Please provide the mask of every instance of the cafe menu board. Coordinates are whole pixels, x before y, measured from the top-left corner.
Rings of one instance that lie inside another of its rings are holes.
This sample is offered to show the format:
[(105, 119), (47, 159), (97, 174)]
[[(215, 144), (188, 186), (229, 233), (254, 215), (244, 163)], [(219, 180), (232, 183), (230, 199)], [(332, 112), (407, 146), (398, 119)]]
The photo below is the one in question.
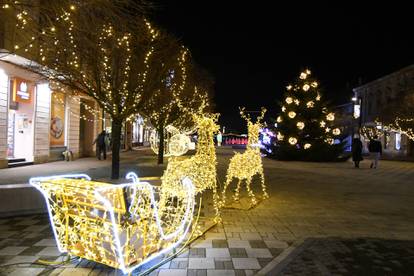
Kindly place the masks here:
[(13, 80), (13, 100), (14, 102), (25, 103), (31, 103), (33, 92), (34, 86), (24, 79), (17, 78)]

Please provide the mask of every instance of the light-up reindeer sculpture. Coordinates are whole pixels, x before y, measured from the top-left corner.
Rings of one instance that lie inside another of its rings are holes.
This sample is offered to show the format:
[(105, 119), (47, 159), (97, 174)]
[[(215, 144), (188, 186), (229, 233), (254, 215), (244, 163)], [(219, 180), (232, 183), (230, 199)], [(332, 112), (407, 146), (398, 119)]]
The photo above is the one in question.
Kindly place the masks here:
[(247, 121), (248, 131), (248, 142), (246, 151), (243, 153), (237, 153), (230, 159), (230, 163), (227, 171), (226, 180), (222, 194), (222, 207), (225, 203), (226, 195), (226, 190), (228, 186), (235, 177), (238, 181), (233, 197), (235, 201), (239, 201), (239, 193), (241, 182), (245, 180), (248, 194), (251, 199), (252, 205), (257, 205), (257, 200), (250, 186), (253, 177), (258, 174), (260, 178), (263, 194), (263, 198), (268, 198), (268, 196), (264, 182), (264, 177), (262, 161), (259, 144), (259, 132), (262, 127), (261, 121), (263, 120), (266, 109), (262, 107), (261, 114), (257, 119), (255, 123), (253, 123), (249, 115), (245, 115), (245, 109), (241, 107), (240, 112), (241, 117)]
[(196, 126), (198, 135), (198, 141), (195, 155), (190, 158), (183, 160), (173, 157), (169, 159), (167, 167), (162, 178), (162, 184), (161, 189), (169, 193), (173, 193), (179, 196), (183, 193), (181, 182), (184, 177), (188, 177), (194, 185), (196, 194), (202, 192), (207, 189), (213, 189), (213, 195), (214, 205), (216, 212), (216, 219), (218, 219), (219, 198), (217, 191), (216, 152), (213, 138), (215, 133), (219, 130), (219, 126), (216, 123), (218, 118), (218, 114), (213, 115), (195, 115)]

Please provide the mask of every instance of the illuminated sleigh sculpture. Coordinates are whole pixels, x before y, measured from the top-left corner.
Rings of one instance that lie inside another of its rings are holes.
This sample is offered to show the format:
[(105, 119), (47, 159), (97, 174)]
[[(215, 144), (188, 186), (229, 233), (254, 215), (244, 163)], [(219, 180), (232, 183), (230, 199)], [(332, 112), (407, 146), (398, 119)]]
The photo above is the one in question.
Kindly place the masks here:
[(183, 179), (182, 184), (188, 196), (178, 198), (160, 191), (160, 189), (145, 182), (140, 182), (137, 176), (133, 173), (129, 173), (126, 178), (134, 182), (126, 184), (115, 185), (99, 182), (93, 182), (89, 176), (84, 174), (30, 178), (30, 184), (42, 192), (45, 198), (55, 239), (59, 250), (77, 256), (113, 267), (121, 269), (124, 273), (128, 273), (180, 244), (184, 239), (191, 225), (194, 208), (194, 186), (188, 178)]

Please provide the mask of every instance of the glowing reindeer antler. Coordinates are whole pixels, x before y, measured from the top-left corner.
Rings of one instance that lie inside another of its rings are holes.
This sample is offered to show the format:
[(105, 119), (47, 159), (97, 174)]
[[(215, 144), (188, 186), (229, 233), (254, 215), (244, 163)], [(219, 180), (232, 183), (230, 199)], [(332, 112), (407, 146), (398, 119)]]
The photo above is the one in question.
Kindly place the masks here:
[(257, 116), (256, 123), (260, 123), (264, 118), (264, 116), (267, 110), (265, 107), (262, 107), (261, 110), (261, 114), (258, 118)]
[(239, 107), (241, 117), (246, 120), (248, 124), (251, 123), (251, 119), (250, 114), (246, 114), (245, 111), (245, 107)]

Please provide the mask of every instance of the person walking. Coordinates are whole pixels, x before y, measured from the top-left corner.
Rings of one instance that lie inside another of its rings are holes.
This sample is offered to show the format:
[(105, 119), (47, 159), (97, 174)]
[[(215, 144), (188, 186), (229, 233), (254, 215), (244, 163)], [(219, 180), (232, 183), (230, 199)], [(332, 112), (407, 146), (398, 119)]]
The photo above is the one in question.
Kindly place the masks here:
[(362, 153), (363, 145), (361, 141), (357, 135), (356, 135), (353, 140), (352, 145), (352, 159), (354, 163), (355, 167), (355, 168), (359, 168), (359, 162), (363, 160)]
[(368, 147), (370, 154), (373, 158), (372, 162), (371, 163), (370, 168), (377, 168), (378, 166), (378, 162), (382, 153), (382, 145), (380, 141), (378, 140), (378, 136), (374, 134), (373, 139), (370, 140)]
[(103, 157), (105, 161), (106, 159), (106, 145), (105, 141), (106, 136), (106, 132), (104, 129), (97, 137), (94, 141), (93, 144), (96, 144), (96, 153), (98, 160), (101, 160), (101, 155), (103, 152)]
[(220, 131), (219, 132), (217, 135), (217, 145), (220, 147), (222, 143), (222, 135)]

